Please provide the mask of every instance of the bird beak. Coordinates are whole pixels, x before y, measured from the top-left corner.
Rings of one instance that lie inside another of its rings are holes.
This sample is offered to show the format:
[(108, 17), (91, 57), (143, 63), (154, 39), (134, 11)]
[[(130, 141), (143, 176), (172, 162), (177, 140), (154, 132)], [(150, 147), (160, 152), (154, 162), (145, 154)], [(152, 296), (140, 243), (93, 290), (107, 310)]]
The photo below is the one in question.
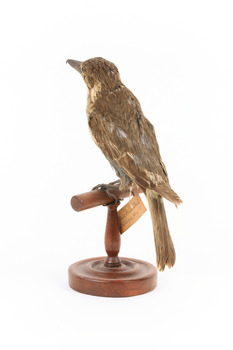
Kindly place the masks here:
[(70, 65), (76, 70), (80, 73), (81, 73), (81, 66), (82, 62), (81, 61), (71, 60), (73, 59), (69, 59), (65, 62), (68, 63)]

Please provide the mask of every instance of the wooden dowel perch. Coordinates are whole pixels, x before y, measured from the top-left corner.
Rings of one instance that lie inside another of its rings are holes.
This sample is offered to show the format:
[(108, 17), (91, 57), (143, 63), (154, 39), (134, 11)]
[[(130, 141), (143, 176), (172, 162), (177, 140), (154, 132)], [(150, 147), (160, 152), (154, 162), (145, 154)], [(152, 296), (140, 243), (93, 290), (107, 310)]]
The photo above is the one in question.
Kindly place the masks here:
[[(105, 249), (108, 256), (87, 259), (76, 262), (69, 267), (69, 283), (71, 288), (82, 293), (100, 296), (119, 297), (131, 296), (145, 293), (154, 289), (157, 283), (157, 271), (153, 265), (141, 260), (126, 258), (119, 258), (119, 254), (121, 243), (121, 236), (119, 226), (117, 207), (121, 204), (115, 200), (104, 191), (100, 190), (94, 190), (82, 194), (73, 196), (71, 200), (71, 206), (76, 211), (80, 211), (92, 208), (101, 205), (107, 205), (107, 220), (105, 234)], [(130, 196), (130, 192), (130, 191), (122, 191), (111, 189), (111, 193), (118, 199), (123, 199)], [(131, 194), (137, 194), (142, 192), (140, 188), (135, 185), (131, 190)]]
[[(78, 212), (88, 209), (93, 208), (97, 206), (110, 204), (115, 199), (112, 197), (108, 196), (108, 194), (101, 190), (92, 190), (94, 191), (87, 192), (82, 194), (76, 195), (71, 198), (71, 205), (74, 210)], [(115, 195), (117, 199), (123, 199), (129, 197), (130, 193), (129, 189), (128, 191), (111, 190), (111, 192)], [(140, 193), (142, 193), (141, 189), (138, 186), (134, 185), (131, 193), (135, 194)]]

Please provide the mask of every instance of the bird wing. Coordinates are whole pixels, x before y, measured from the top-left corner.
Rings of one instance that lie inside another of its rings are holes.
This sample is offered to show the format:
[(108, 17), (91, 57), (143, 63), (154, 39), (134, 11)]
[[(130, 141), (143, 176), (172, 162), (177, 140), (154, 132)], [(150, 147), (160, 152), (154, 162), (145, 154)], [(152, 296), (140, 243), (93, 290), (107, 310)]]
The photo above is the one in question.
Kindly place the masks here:
[(125, 86), (118, 91), (111, 93), (103, 100), (98, 100), (87, 111), (88, 121), (92, 136), (95, 142), (107, 158), (117, 165), (121, 169), (137, 184), (144, 189), (152, 189), (166, 198), (170, 200), (168, 192), (173, 191), (170, 186), (166, 169), (160, 155), (159, 148), (153, 126), (143, 114), (139, 101), (136, 98)]

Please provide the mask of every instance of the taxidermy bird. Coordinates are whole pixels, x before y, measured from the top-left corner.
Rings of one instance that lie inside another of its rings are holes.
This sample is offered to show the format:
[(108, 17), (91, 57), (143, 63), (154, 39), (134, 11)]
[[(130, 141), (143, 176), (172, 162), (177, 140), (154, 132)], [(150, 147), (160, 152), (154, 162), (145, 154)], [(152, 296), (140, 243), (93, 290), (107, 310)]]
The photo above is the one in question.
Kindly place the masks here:
[(67, 62), (82, 75), (88, 89), (87, 106), (86, 110), (89, 128), (94, 141), (106, 157), (120, 179), (120, 190), (130, 189), (134, 183), (139, 186), (147, 198), (152, 221), (155, 242), (157, 262), (157, 266), (160, 271), (164, 270), (166, 266), (171, 267), (174, 265), (176, 257), (174, 246), (169, 232), (163, 200), (165, 198), (177, 206), (183, 202), (170, 186), (166, 168), (161, 158), (160, 152), (153, 125), (149, 121), (143, 114), (140, 103), (134, 95), (122, 82), (117, 67), (112, 63), (99, 57), (86, 60), (84, 62), (68, 59)]

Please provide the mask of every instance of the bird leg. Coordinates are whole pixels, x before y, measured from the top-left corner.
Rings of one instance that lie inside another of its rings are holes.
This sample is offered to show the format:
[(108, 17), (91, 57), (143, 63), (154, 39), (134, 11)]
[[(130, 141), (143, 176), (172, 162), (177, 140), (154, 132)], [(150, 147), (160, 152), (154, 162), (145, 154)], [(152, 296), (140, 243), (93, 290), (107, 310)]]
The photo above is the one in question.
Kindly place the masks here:
[(116, 181), (111, 182), (108, 184), (104, 184), (106, 183), (99, 184), (93, 187), (92, 190), (101, 190), (105, 192), (109, 197), (113, 197), (114, 199), (114, 201), (106, 205), (113, 204), (115, 204), (119, 202), (119, 199), (111, 192), (109, 191), (114, 190), (119, 190), (120, 184), (121, 183), (120, 180), (116, 180)]

